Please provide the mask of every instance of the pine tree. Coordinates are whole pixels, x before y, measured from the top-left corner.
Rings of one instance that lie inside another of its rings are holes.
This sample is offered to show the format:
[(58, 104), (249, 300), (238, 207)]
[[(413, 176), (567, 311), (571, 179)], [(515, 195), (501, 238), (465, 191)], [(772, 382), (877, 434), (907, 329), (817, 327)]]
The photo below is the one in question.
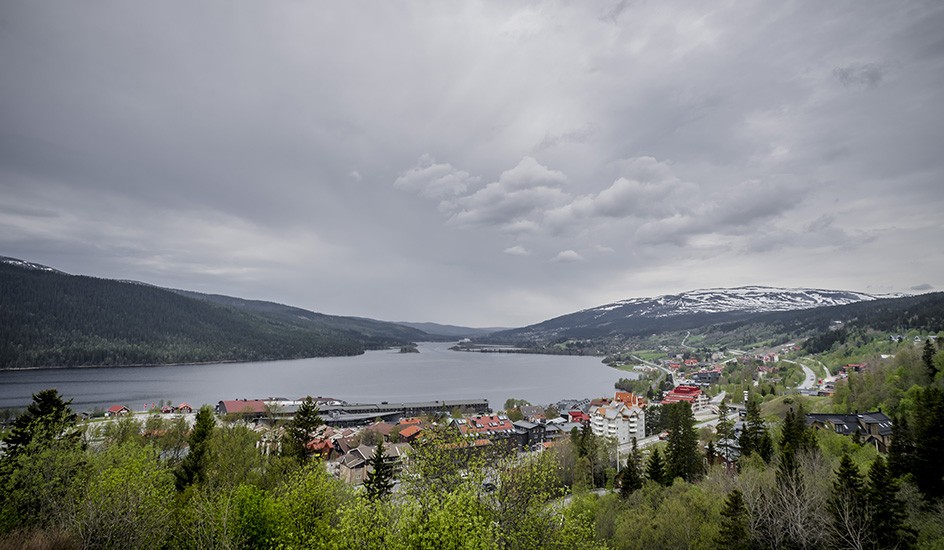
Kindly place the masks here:
[(620, 496), (624, 499), (628, 498), (631, 494), (643, 486), (644, 480), (642, 473), (641, 455), (638, 449), (636, 437), (632, 441), (632, 449), (631, 453), (627, 459), (625, 467), (620, 474)]
[(748, 400), (746, 407), (746, 413), (745, 424), (738, 441), (741, 456), (744, 457), (752, 453), (757, 454), (763, 458), (765, 462), (770, 462), (773, 455), (773, 445), (765, 424), (760, 415), (759, 405), (756, 400)]
[(319, 414), (319, 410), (311, 396), (307, 396), (298, 407), (292, 419), (286, 427), (283, 442), (283, 453), (301, 460), (307, 459), (309, 454), (306, 446), (310, 439), (311, 435), (323, 422)]
[(188, 440), (189, 446), (189, 451), (175, 471), (175, 483), (178, 491), (183, 491), (189, 486), (203, 481), (205, 473), (209, 444), (216, 424), (214, 413), (208, 405), (203, 405), (196, 416), (195, 424)]
[(850, 548), (865, 548), (871, 546), (871, 535), (873, 528), (869, 520), (868, 503), (861, 473), (848, 455), (843, 455), (837, 471), (829, 504), (832, 531), (837, 547)]
[(393, 475), (393, 466), (386, 458), (383, 442), (381, 440), (376, 447), (374, 453), (368, 463), (369, 472), (364, 482), (367, 498), (372, 501), (382, 499), (391, 493), (394, 484)]
[(933, 381), (937, 373), (937, 368), (934, 364), (934, 360), (935, 350), (930, 340), (931, 339), (926, 339), (924, 345), (922, 357), (924, 363), (931, 379)]
[(22, 414), (15, 419), (9, 432), (4, 440), (5, 448), (2, 457), (2, 462), (12, 462), (32, 443), (37, 443), (44, 447), (55, 442), (62, 442), (68, 445), (78, 445), (79, 433), (74, 429), (77, 418), (69, 406), (72, 400), (64, 401), (56, 389), (45, 389), (33, 395), (33, 400)]
[(893, 419), (892, 430), (892, 439), (889, 449), (888, 466), (891, 472), (894, 477), (900, 477), (913, 472), (916, 449), (912, 432), (908, 422), (908, 415), (902, 415)]
[(944, 480), (939, 467), (941, 456), (944, 456), (944, 394), (939, 387), (924, 387), (916, 396), (913, 417), (915, 453), (911, 472), (918, 487), (927, 499), (935, 499), (944, 496)]
[(698, 443), (698, 436), (694, 426), (694, 418), (690, 404), (685, 401), (668, 406), (669, 420), (669, 434), (667, 439), (666, 456), (666, 470), (669, 480), (679, 476), (686, 481), (693, 482), (704, 473), (704, 466)]
[(721, 523), (717, 541), (717, 549), (722, 550), (748, 550), (750, 546), (750, 535), (748, 527), (748, 512), (741, 491), (735, 488), (728, 496), (721, 512)]
[(904, 525), (906, 515), (903, 502), (898, 498), (898, 485), (891, 473), (883, 457), (879, 456), (872, 462), (868, 475), (867, 497), (871, 520), (871, 535), (878, 548), (890, 548), (907, 549), (913, 546), (916, 538), (914, 531)]
[(646, 477), (650, 480), (663, 485), (669, 485), (673, 480), (666, 475), (665, 464), (662, 455), (657, 447), (653, 451), (648, 460), (646, 471)]

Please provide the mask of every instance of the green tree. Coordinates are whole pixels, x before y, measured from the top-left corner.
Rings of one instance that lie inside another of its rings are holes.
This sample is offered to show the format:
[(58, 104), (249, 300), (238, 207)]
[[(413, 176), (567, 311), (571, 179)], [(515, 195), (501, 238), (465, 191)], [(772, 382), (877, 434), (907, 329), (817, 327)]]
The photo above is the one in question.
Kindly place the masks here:
[(47, 389), (34, 394), (31, 402), (23, 413), (17, 417), (3, 441), (5, 446), (0, 467), (5, 463), (11, 462), (28, 447), (35, 449), (37, 445), (29, 446), (32, 442), (42, 447), (61, 440), (68, 444), (78, 444), (80, 435), (75, 429), (76, 416), (70, 408), (71, 400), (64, 401), (56, 389)]
[(671, 484), (671, 479), (666, 475), (665, 464), (661, 453), (657, 447), (652, 452), (647, 462), (646, 475), (648, 479), (661, 485), (667, 485)]
[(898, 497), (899, 487), (882, 456), (878, 456), (873, 462), (868, 473), (867, 497), (870, 515), (871, 537), (875, 542), (878, 548), (896, 548), (903, 549), (911, 548), (915, 541), (915, 533), (905, 525), (906, 513), (904, 504)]
[(874, 541), (871, 540), (872, 527), (870, 521), (866, 494), (861, 473), (847, 453), (842, 457), (836, 475), (829, 504), (829, 510), (831, 518), (831, 528), (835, 546), (843, 548), (866, 548), (871, 547)]
[(626, 499), (634, 492), (643, 487), (644, 479), (642, 469), (642, 459), (635, 436), (632, 441), (632, 450), (626, 461), (626, 465), (620, 473), (619, 480), (619, 491), (621, 498)]
[(383, 443), (381, 440), (375, 448), (374, 453), (368, 463), (369, 470), (366, 478), (364, 484), (367, 499), (373, 501), (382, 499), (388, 496), (391, 492), (394, 484), (393, 475), (393, 465), (386, 459)]
[(311, 396), (307, 396), (298, 407), (292, 419), (285, 428), (285, 436), (283, 442), (283, 453), (303, 461), (309, 457), (307, 446), (315, 429), (322, 425), (323, 421), (320, 416), (319, 410)]
[(93, 474), (84, 490), (74, 527), (85, 548), (160, 548), (172, 533), (171, 512), (174, 490), (174, 477), (171, 472), (163, 467), (157, 456), (155, 447), (129, 443), (113, 446), (95, 456), (92, 462)]
[(891, 472), (895, 477), (901, 477), (914, 471), (916, 448), (913, 434), (908, 422), (908, 414), (903, 414), (894, 418), (892, 426), (892, 438), (889, 450), (888, 465)]
[(728, 495), (721, 513), (721, 521), (717, 544), (718, 550), (748, 550), (750, 546), (750, 537), (748, 515), (748, 511), (744, 501), (743, 495), (739, 489), (734, 489)]
[(935, 350), (930, 339), (926, 339), (924, 345), (922, 357), (922, 360), (926, 368), (930, 378), (933, 381), (937, 373), (937, 367), (934, 362)]
[(915, 451), (911, 471), (917, 486), (928, 499), (936, 499), (944, 495), (944, 483), (939, 466), (941, 458), (944, 454), (944, 394), (940, 388), (931, 385), (919, 391), (916, 396), (912, 418), (913, 422)]
[(666, 450), (666, 471), (670, 479), (680, 477), (686, 481), (692, 482), (699, 478), (704, 472), (704, 467), (698, 443), (698, 436), (694, 426), (694, 418), (690, 404), (685, 401), (667, 406), (669, 421), (669, 431)]
[(76, 486), (80, 483), (86, 469), (80, 434), (75, 425), (76, 419), (67, 402), (63, 401), (55, 389), (47, 389), (34, 394), (32, 403), (14, 421), (4, 440), (6, 446), (0, 455), (0, 531), (5, 532), (15, 528), (60, 526), (69, 514), (74, 501)]
[(188, 440), (189, 446), (189, 452), (174, 472), (176, 488), (181, 491), (194, 484), (203, 482), (205, 478), (205, 472), (208, 460), (207, 456), (211, 439), (216, 425), (216, 421), (213, 411), (208, 405), (203, 405), (197, 414), (194, 427)]
[(760, 412), (759, 405), (756, 400), (752, 399), (746, 403), (746, 413), (745, 424), (740, 435), (738, 442), (741, 452), (741, 457), (746, 457), (752, 453), (754, 453), (763, 458), (765, 462), (770, 462), (773, 455), (773, 443)]

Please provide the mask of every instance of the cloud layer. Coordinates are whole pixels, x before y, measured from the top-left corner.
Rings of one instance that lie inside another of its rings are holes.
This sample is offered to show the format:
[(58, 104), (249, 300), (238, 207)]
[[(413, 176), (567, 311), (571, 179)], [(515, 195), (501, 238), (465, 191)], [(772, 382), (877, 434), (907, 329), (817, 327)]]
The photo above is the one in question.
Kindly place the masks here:
[(944, 6), (931, 0), (894, 4), (788, 2), (777, 5), (607, 2), (596, 4), (478, 2), (459, 5), (410, 2), (364, 8), (339, 4), (124, 3), (27, 2), (0, 6), (0, 254), (46, 263), (63, 270), (278, 301), (332, 313), (481, 325), (519, 325), (614, 300), (708, 286), (768, 284), (846, 288), (867, 291), (919, 291), (944, 287), (943, 207), (944, 77)]

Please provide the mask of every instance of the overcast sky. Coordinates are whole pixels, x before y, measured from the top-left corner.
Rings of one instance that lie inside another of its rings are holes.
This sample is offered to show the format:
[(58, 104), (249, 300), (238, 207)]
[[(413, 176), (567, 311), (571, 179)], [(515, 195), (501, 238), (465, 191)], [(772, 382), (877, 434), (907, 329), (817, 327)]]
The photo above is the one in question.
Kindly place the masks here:
[(753, 284), (848, 289), (875, 293), (944, 289), (944, 2), (932, 1), (630, 2), (122, 2), (12, 1), (0, 3), (0, 254), (47, 264), (63, 271), (280, 302), (327, 313), (481, 326), (519, 326), (615, 300), (709, 287)]

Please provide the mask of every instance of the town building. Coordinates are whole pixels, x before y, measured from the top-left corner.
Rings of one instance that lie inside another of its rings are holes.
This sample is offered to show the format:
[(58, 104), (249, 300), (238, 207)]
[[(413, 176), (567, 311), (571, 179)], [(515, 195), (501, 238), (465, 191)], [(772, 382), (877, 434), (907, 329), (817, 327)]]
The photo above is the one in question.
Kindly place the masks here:
[[(371, 470), (369, 464), (371, 458), (375, 451), (375, 447), (361, 445), (344, 455), (339, 461), (338, 475), (343, 480), (352, 485), (358, 485), (362, 484)], [(392, 465), (395, 475), (399, 473), (405, 458), (413, 449), (408, 443), (384, 445), (384, 453), (385, 461)]]
[(614, 399), (605, 405), (591, 407), (590, 414), (590, 425), (592, 433), (597, 436), (614, 438), (620, 446), (630, 444), (633, 438), (640, 440), (645, 436), (645, 415), (642, 407), (637, 404), (630, 406), (621, 400)]
[(680, 385), (671, 390), (662, 400), (662, 405), (683, 402), (687, 402), (691, 404), (693, 411), (698, 411), (707, 408), (709, 400), (706, 394), (697, 386), (685, 385)]
[(854, 436), (857, 432), (863, 443), (873, 445), (879, 452), (886, 453), (891, 443), (892, 433), (892, 420), (880, 410), (871, 412), (844, 414), (812, 413), (806, 414), (806, 424), (815, 429), (826, 429), (845, 436)]

